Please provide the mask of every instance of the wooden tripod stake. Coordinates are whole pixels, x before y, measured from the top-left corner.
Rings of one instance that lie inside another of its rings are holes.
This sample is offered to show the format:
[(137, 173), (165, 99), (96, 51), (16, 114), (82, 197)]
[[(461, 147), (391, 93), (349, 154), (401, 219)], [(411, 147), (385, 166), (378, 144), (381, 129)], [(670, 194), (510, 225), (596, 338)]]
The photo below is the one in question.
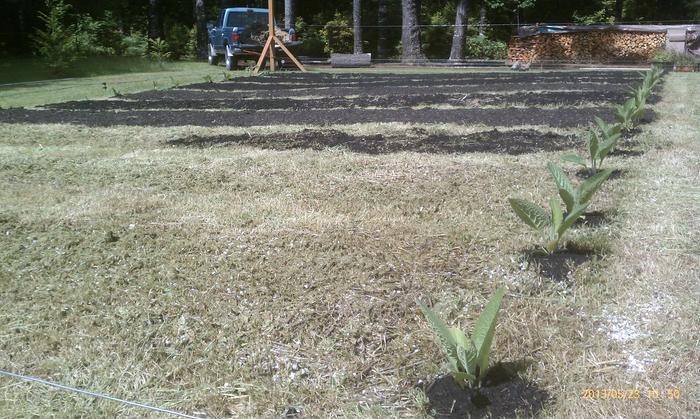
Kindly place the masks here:
[(269, 65), (270, 71), (275, 71), (276, 67), (275, 58), (275, 44), (277, 44), (302, 72), (306, 72), (305, 68), (289, 50), (280, 39), (276, 37), (274, 19), (274, 0), (268, 0), (268, 21), (269, 35), (259, 59), (254, 70), (254, 74), (257, 75), (261, 69), (267, 55), (269, 54)]

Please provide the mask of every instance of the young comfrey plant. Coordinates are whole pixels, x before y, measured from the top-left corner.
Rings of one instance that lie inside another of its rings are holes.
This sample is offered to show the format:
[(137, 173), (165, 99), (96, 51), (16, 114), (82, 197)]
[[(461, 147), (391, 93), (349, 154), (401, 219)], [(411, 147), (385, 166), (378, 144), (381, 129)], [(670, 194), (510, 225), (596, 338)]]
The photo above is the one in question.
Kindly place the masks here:
[(618, 123), (626, 130), (631, 130), (636, 126), (644, 115), (646, 103), (652, 92), (654, 87), (659, 83), (663, 74), (663, 70), (659, 67), (655, 66), (644, 74), (641, 85), (637, 88), (631, 90), (633, 96), (622, 105), (616, 106), (616, 112), (615, 116)]
[(562, 157), (563, 160), (571, 162), (587, 167), (592, 174), (598, 173), (603, 162), (612, 151), (614, 150), (621, 135), (622, 125), (617, 123), (612, 125), (605, 123), (600, 117), (595, 117), (596, 126), (590, 128), (587, 133), (587, 146), (590, 162), (589, 169), (585, 158), (577, 154), (569, 154)]
[(542, 249), (547, 253), (553, 253), (558, 249), (566, 232), (584, 213), (588, 207), (593, 196), (613, 171), (609, 169), (600, 171), (596, 174), (582, 182), (575, 188), (561, 168), (550, 162), (547, 167), (557, 186), (559, 195), (565, 206), (566, 212), (562, 211), (559, 200), (555, 198), (549, 198), (549, 213), (538, 205), (522, 199), (510, 198), (509, 202), (514, 212), (522, 221), (545, 237), (546, 242)]
[(437, 336), (455, 381), (463, 388), (467, 383), (473, 386), (479, 384), (486, 374), (489, 364), (489, 356), (495, 332), (496, 322), (502, 299), (505, 291), (503, 287), (495, 291), (476, 322), (471, 336), (467, 336), (462, 330), (456, 327), (448, 327), (445, 322), (440, 319), (438, 315), (423, 304), (419, 302), (420, 307), (433, 331)]

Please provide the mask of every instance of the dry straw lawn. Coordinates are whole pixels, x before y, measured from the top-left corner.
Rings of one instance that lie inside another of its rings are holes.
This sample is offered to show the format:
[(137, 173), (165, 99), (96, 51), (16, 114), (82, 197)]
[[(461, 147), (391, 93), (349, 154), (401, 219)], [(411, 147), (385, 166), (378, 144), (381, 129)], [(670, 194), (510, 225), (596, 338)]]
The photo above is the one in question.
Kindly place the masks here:
[[(643, 156), (610, 158), (609, 165), (623, 169), (626, 175), (605, 185), (593, 208), (613, 215), (608, 225), (578, 228), (570, 237), (573, 243), (606, 251), (575, 269), (565, 284), (543, 278), (522, 260), (536, 238), (509, 212), (507, 197), (516, 196), (543, 202), (555, 192), (543, 164), (561, 153), (540, 153), (517, 156), (482, 154), (446, 155), (403, 153), (376, 156), (351, 153), (341, 148), (322, 151), (273, 151), (242, 147), (191, 149), (166, 146), (166, 141), (189, 135), (219, 135), (223, 128), (86, 128), (56, 125), (0, 125), (0, 368), (185, 412), (220, 417), (276, 417), (293, 405), (309, 417), (415, 417), (429, 414), (424, 394), (414, 387), (444, 372), (440, 352), (414, 301), (432, 301), (440, 313), (454, 323), (470, 326), (492, 291), (502, 284), (508, 289), (497, 331), (494, 360), (526, 362), (522, 375), (554, 398), (541, 417), (670, 417), (699, 415), (698, 372), (699, 189), (700, 86), (697, 76), (668, 76), (663, 101), (654, 106), (660, 117), (637, 136)], [(4, 417), (149, 416), (143, 411), (0, 377), (0, 411)], [(588, 388), (642, 389), (641, 400), (584, 400), (581, 395)], [(385, 124), (332, 127), (349, 133), (402, 131), (406, 125)], [(680, 400), (648, 400), (647, 389), (680, 389)], [(486, 127), (422, 126), (426, 129), (466, 133)], [(269, 127), (287, 133), (303, 127)]]

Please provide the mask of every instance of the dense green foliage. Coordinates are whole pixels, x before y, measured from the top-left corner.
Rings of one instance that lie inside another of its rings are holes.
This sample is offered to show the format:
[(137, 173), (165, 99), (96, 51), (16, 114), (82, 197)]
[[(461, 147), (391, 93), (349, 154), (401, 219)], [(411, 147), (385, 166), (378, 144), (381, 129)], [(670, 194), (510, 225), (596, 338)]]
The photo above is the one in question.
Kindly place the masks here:
[(477, 384), (485, 376), (488, 369), (490, 353), (494, 335), (497, 318), (504, 292), (504, 288), (498, 288), (481, 313), (475, 325), (472, 336), (467, 336), (463, 331), (456, 327), (449, 327), (442, 321), (438, 315), (423, 304), (419, 303), (420, 307), (433, 331), (438, 338), (441, 347), (446, 357), (451, 372), (456, 382), (463, 387), (466, 383)]
[(324, 47), (324, 52), (328, 54), (335, 53), (350, 53), (353, 49), (353, 33), (351, 27), (351, 19), (339, 12), (337, 12), (333, 19), (327, 22), (321, 31), (321, 37)]
[(466, 43), (465, 56), (470, 58), (507, 59), (507, 45), (504, 41), (493, 40), (486, 37), (477, 35), (477, 36), (468, 37)]
[[(663, 2), (643, 0), (623, 0), (617, 17), (616, 0), (573, 1), (565, 2), (554, 0), (484, 0), (469, 2), (468, 21), (468, 57), (502, 57), (502, 44), (491, 41), (505, 42), (515, 31), (517, 24), (576, 22), (585, 23), (650, 21), (655, 22), (700, 20), (700, 4), (693, 0), (672, 0)], [(124, 54), (125, 38), (134, 33), (148, 33), (149, 10), (147, 2), (140, 0), (104, 0), (99, 2), (84, 0), (63, 0), (66, 6), (62, 16), (55, 15), (52, 25), (62, 24), (66, 32), (54, 32), (54, 43), (62, 36), (76, 35), (78, 44), (70, 47), (84, 54)], [(328, 2), (320, 0), (297, 0), (296, 17), (303, 22), (311, 45), (305, 49), (305, 55), (315, 55), (345, 49), (346, 36), (351, 30), (352, 2)], [(0, 34), (0, 55), (40, 53), (31, 37), (40, 31), (52, 33), (44, 17), (51, 15), (49, 5), (43, 0), (6, 0), (0, 20), (3, 30)], [(455, 14), (455, 1), (421, 0), (419, 21), (421, 25), (426, 25), (421, 32), (421, 44), (428, 58), (448, 58)], [(189, 57), (192, 51), (184, 51), (191, 36), (189, 32), (195, 23), (194, 0), (159, 0), (157, 26), (160, 33), (150, 36), (163, 38), (170, 45), (172, 58)], [(379, 30), (376, 26), (378, 19), (378, 0), (362, 1), (363, 37), (367, 52), (376, 52)], [(390, 0), (386, 32), (390, 51), (398, 51), (401, 32), (401, 0)], [(237, 1), (207, 0), (206, 5), (207, 20), (215, 21), (222, 6), (266, 6), (266, 0)], [(482, 8), (486, 26), (481, 29), (486, 38), (475, 38)], [(283, 22), (283, 0), (276, 0), (278, 22)], [(328, 25), (330, 21), (346, 23), (346, 29), (338, 28), (331, 32)], [(67, 57), (69, 62), (72, 54), (56, 54)], [(325, 30), (326, 38), (319, 36)], [(57, 66), (64, 65), (59, 59)]]
[(46, 0), (47, 12), (39, 12), (39, 19), (44, 23), (45, 27), (37, 30), (36, 34), (33, 38), (36, 50), (45, 59), (47, 67), (56, 72), (61, 72), (70, 66), (79, 57), (78, 38), (75, 33), (75, 29), (69, 27), (64, 23), (64, 19), (71, 6), (64, 4), (62, 0)]

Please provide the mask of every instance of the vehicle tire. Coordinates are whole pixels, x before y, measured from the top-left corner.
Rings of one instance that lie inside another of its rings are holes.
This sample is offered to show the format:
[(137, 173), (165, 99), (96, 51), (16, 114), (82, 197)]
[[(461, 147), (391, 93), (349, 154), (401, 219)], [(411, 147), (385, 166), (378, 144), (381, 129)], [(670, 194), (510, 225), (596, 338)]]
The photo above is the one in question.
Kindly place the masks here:
[(217, 65), (219, 60), (219, 58), (214, 49), (213, 45), (209, 44), (208, 47), (209, 52), (208, 53), (208, 64), (211, 65)]
[(235, 55), (231, 55), (227, 54), (225, 63), (226, 65), (226, 69), (229, 71), (234, 71), (237, 69), (238, 63), (238, 59)]

